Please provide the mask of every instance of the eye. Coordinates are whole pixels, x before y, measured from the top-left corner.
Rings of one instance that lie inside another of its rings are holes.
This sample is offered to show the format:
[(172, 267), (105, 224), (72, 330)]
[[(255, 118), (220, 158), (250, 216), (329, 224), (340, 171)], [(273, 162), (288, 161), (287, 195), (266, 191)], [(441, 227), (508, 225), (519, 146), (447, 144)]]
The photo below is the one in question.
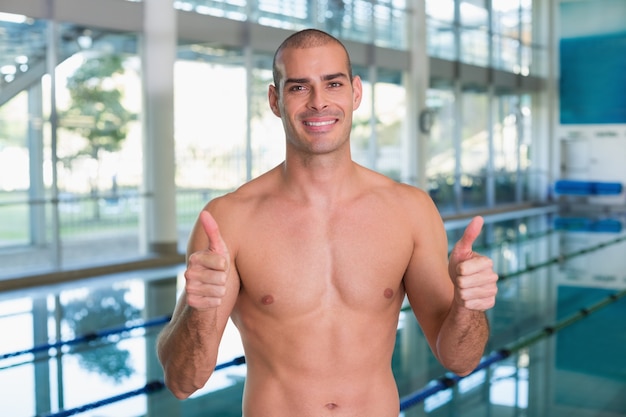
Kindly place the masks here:
[(341, 82), (333, 81), (335, 82), (330, 82), (329, 85), (330, 88), (337, 88), (342, 86), (343, 84)]
[(305, 89), (306, 88), (302, 85), (294, 85), (289, 88), (289, 91), (294, 92), (304, 91)]

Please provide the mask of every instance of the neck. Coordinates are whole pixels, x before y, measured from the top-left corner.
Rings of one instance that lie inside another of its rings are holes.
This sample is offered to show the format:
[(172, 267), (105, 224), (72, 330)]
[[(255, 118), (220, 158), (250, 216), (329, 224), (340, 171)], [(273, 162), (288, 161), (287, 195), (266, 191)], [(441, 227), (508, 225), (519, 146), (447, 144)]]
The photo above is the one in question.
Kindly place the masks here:
[(281, 166), (285, 185), (288, 192), (296, 198), (309, 202), (331, 202), (346, 196), (352, 188), (356, 172), (357, 165), (352, 161), (349, 153), (341, 156), (332, 153), (327, 155), (317, 155), (304, 157), (298, 156), (287, 157)]

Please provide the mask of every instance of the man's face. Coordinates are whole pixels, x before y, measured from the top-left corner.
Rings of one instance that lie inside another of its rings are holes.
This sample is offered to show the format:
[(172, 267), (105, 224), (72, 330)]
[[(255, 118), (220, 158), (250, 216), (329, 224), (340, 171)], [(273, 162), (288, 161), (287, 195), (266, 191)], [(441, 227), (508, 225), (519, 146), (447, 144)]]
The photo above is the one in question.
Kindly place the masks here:
[(293, 48), (285, 49), (278, 58), (277, 65), (282, 75), (279, 87), (271, 86), (268, 95), (272, 111), (283, 120), (288, 146), (293, 146), (300, 151), (315, 153), (324, 153), (333, 151), (343, 145), (349, 146), (349, 138), (352, 125), (352, 113), (360, 105), (362, 89), (360, 77), (355, 77), (351, 82), (346, 54), (339, 44), (329, 43), (323, 46), (297, 49)]

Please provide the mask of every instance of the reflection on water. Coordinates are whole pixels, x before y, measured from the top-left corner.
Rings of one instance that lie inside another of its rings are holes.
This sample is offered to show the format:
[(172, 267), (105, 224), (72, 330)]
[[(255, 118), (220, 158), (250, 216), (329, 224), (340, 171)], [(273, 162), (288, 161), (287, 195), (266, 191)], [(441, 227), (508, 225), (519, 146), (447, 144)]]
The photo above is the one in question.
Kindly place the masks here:
[(82, 368), (90, 372), (110, 377), (117, 384), (130, 377), (135, 371), (130, 360), (131, 355), (128, 350), (122, 348), (123, 344), (116, 343), (120, 337), (99, 338), (94, 334), (93, 338), (88, 337), (91, 332), (128, 324), (141, 317), (141, 309), (128, 302), (126, 298), (130, 288), (118, 286), (99, 288), (95, 291), (86, 291), (67, 297), (67, 301), (61, 304), (62, 329), (66, 325), (71, 338), (87, 336), (85, 344), (81, 346), (72, 345), (69, 352), (76, 355)]
[[(402, 416), (562, 416), (621, 416), (626, 408), (626, 355), (622, 355), (626, 340), (626, 298), (621, 295), (626, 288), (626, 234), (620, 230), (566, 230), (555, 226), (554, 218), (543, 216), (487, 224), (477, 250), (492, 257), (501, 278), (496, 306), (489, 314), (492, 334), (486, 355), (506, 350), (509, 354), (465, 378), (457, 381), (403, 410)], [(123, 417), (147, 416), (186, 417), (207, 416), (240, 417), (245, 365), (232, 365), (216, 372), (207, 385), (188, 400), (178, 401), (158, 383), (163, 376), (154, 349), (156, 335), (171, 312), (180, 287), (181, 277), (168, 271), (163, 277), (119, 276), (78, 284), (48, 287), (31, 291), (0, 295), (0, 380), (0, 416), (22, 417), (66, 415)], [(401, 397), (418, 392), (448, 380), (445, 371), (435, 360), (412, 313), (407, 308), (401, 313), (392, 365)], [(228, 324), (217, 363), (226, 363), (244, 354), (235, 326)], [(454, 242), (461, 232), (450, 228), (449, 239)], [(89, 404), (98, 405), (92, 410), (82, 407)], [(59, 410), (71, 410), (72, 414), (61, 414)]]

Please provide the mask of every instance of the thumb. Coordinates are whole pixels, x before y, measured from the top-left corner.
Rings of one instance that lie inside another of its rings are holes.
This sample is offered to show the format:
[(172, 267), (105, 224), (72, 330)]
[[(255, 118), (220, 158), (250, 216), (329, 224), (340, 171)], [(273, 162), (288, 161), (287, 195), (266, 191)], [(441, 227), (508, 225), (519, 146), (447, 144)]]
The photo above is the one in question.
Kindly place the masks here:
[(224, 255), (228, 254), (228, 249), (220, 233), (218, 224), (213, 217), (207, 210), (203, 210), (200, 214), (200, 221), (205, 232), (209, 240), (209, 245), (208, 250)]
[(472, 246), (479, 235), (480, 235), (484, 221), (482, 217), (476, 215), (471, 221), (466, 228), (463, 235), (460, 240), (456, 243), (452, 253), (455, 260), (459, 261), (469, 259), (472, 255)]

